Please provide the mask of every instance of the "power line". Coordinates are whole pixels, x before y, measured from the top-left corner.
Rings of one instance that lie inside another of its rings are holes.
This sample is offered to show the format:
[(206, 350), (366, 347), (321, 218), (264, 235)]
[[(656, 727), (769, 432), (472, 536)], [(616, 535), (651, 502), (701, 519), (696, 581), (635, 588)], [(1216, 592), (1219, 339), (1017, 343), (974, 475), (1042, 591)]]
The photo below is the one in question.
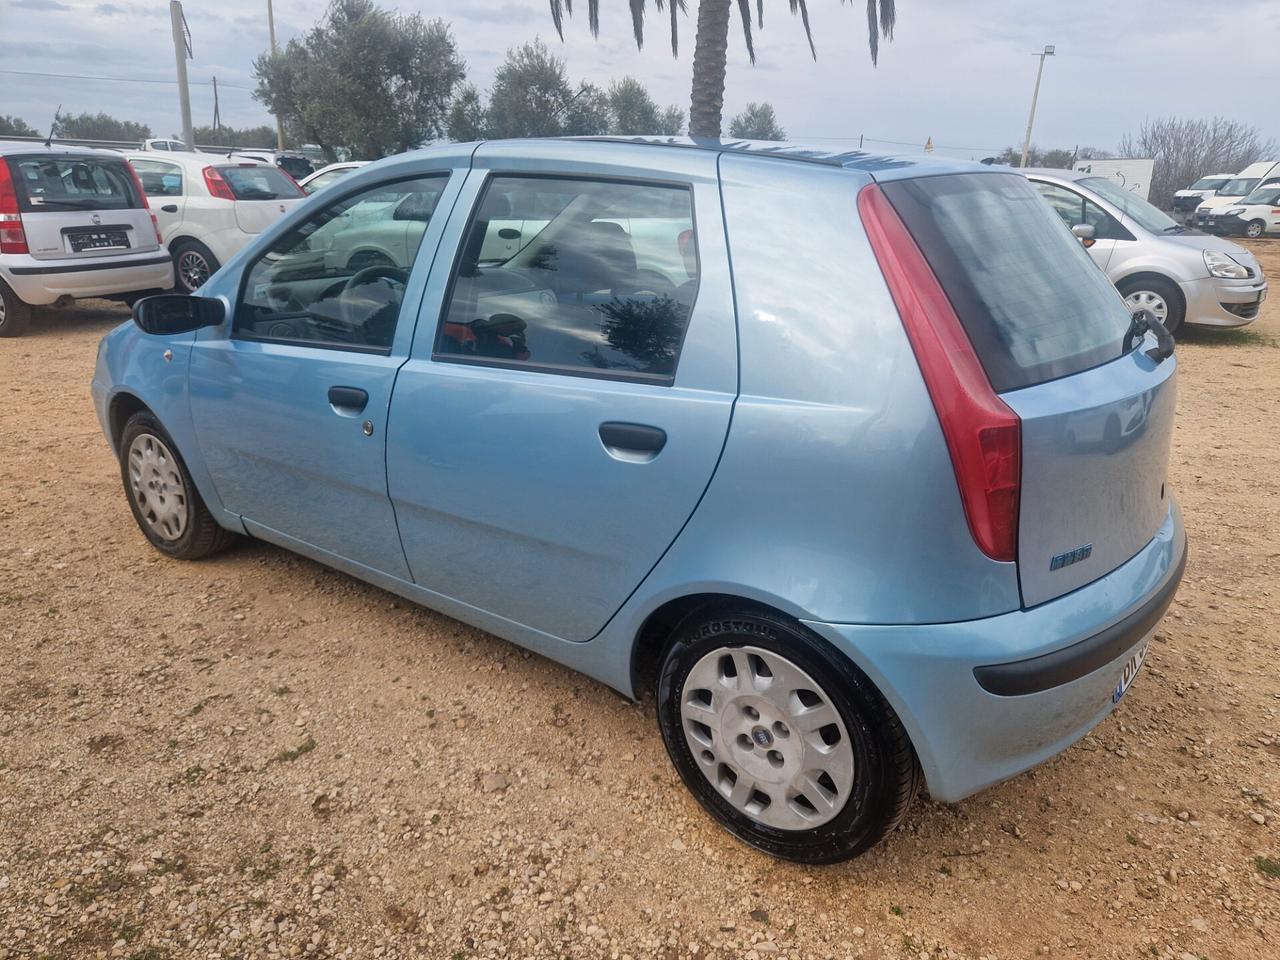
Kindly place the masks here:
[[(57, 73), (49, 73), (0, 69), (0, 74), (35, 77), (135, 83), (177, 85), (177, 80), (78, 75)], [(254, 88), (242, 85), (221, 82), (217, 85), (221, 88), (231, 88), (245, 90), (253, 90)], [(213, 86), (211, 82), (192, 80), (191, 85)]]

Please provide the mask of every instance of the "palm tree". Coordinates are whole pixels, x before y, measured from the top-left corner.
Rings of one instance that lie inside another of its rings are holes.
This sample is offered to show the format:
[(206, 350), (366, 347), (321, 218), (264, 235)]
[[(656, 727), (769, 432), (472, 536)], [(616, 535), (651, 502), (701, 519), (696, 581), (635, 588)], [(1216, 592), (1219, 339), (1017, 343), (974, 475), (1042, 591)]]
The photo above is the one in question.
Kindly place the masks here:
[[(699, 0), (693, 69), (689, 133), (695, 137), (719, 137), (721, 132), (729, 20), (734, 0)], [(877, 62), (880, 36), (892, 41), (896, 17), (895, 0), (866, 0), (870, 55), (873, 63)], [(669, 11), (672, 55), (678, 55), (678, 14), (686, 10), (686, 0), (653, 0), (658, 12)], [(746, 47), (751, 62), (755, 63), (750, 0), (736, 0), (743, 29)], [(629, 0), (634, 35), (638, 48), (643, 46), (643, 22), (647, 0)], [(573, 0), (550, 0), (551, 16), (562, 41), (564, 14), (573, 15)], [(800, 16), (814, 60), (816, 56), (805, 0), (788, 0), (790, 13)], [(586, 0), (589, 29), (595, 37), (599, 32), (599, 0)], [(756, 0), (756, 27), (762, 29), (764, 0)]]

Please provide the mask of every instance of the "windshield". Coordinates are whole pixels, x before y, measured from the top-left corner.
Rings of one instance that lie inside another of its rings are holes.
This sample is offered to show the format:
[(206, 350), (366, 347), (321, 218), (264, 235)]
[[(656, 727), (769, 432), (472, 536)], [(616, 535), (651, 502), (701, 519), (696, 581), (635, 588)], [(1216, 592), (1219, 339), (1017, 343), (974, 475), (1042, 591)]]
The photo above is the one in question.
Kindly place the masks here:
[(1206, 177), (1197, 181), (1188, 189), (1193, 190), (1216, 190), (1230, 178), (1219, 177)]
[(51, 211), (57, 209), (92, 210), (130, 209), (143, 206), (142, 201), (133, 186), (133, 180), (123, 160), (91, 157), (10, 157), (8, 162), (17, 186), (22, 210), (26, 212)]
[(219, 172), (230, 187), (237, 200), (259, 200), (294, 199), (305, 195), (295, 182), (275, 167), (262, 165), (219, 167)]
[(1253, 191), (1259, 184), (1261, 178), (1236, 178), (1227, 182), (1224, 186), (1219, 189), (1218, 193), (1229, 197), (1238, 196), (1244, 196)]
[(1111, 203), (1140, 226), (1154, 233), (1172, 232), (1180, 227), (1175, 221), (1157, 208), (1131, 191), (1126, 190), (1107, 178), (1097, 177), (1081, 179), (1078, 184)]
[(1268, 185), (1258, 189), (1251, 193), (1244, 199), (1243, 203), (1248, 204), (1273, 205), (1280, 204), (1280, 185), (1268, 184)]

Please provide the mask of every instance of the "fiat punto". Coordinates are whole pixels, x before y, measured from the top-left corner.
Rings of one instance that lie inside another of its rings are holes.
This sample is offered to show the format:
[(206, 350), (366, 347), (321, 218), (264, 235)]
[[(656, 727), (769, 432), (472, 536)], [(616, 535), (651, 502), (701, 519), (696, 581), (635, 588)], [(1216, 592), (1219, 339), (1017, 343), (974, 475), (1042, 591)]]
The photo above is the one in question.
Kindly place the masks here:
[(1130, 311), (1026, 178), (976, 164), (750, 143), (638, 139), (496, 142), (440, 146), (367, 165), (294, 210), (226, 263), (195, 297), (151, 297), (102, 342), (92, 394), (140, 531), (164, 555), (196, 561), (245, 536), (295, 551), (567, 664), (630, 696), (653, 695), (660, 732), (679, 775), (710, 815), (743, 840), (780, 857), (822, 863), (858, 855), (898, 826), (922, 784), (940, 801), (955, 801), (1052, 757), (1101, 722), (1130, 687), (1183, 574), (1185, 531), (1165, 479), (1176, 398), (1172, 341), (1159, 323)]

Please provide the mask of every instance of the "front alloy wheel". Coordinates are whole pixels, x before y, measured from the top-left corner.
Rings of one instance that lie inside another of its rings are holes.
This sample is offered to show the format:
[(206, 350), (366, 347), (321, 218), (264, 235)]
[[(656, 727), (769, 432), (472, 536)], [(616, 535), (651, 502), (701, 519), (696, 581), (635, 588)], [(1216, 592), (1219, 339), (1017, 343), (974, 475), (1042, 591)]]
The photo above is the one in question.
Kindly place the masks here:
[(1164, 325), (1169, 315), (1168, 303), (1160, 294), (1151, 290), (1144, 289), (1132, 292), (1124, 299), (1132, 314), (1140, 309), (1146, 310)]
[(1261, 221), (1256, 220), (1249, 222), (1246, 226), (1245, 233), (1248, 238), (1255, 239), (1261, 238), (1265, 232), (1265, 224)]

